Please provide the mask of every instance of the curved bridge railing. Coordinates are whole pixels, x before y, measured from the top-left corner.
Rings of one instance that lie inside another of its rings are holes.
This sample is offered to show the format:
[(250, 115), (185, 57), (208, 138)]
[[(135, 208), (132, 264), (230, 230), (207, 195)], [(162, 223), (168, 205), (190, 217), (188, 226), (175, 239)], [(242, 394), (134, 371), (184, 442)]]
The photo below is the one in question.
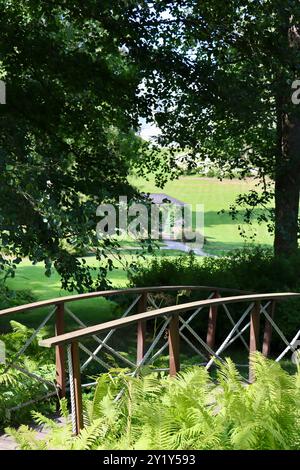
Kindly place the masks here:
[[(260, 327), (263, 319), (265, 320), (262, 344), (262, 353), (267, 356), (270, 350), (271, 335), (273, 328), (285, 344), (285, 350), (277, 357), (277, 361), (283, 358), (288, 351), (295, 351), (294, 343), (300, 335), (300, 329), (293, 339), (289, 341), (274, 320), (275, 304), (279, 301), (300, 298), (300, 293), (280, 293), (239, 295), (228, 297), (219, 297), (219, 291), (215, 291), (208, 299), (195, 301), (146, 311), (145, 307), (142, 312), (123, 318), (80, 329), (69, 333), (58, 335), (40, 342), (40, 346), (60, 348), (67, 347), (70, 384), (70, 392), (73, 429), (75, 434), (79, 432), (83, 425), (82, 397), (80, 355), (80, 349), (103, 366), (103, 361), (97, 356), (103, 343), (103, 339), (95, 352), (90, 351), (84, 346), (83, 341), (90, 338), (99, 339), (99, 335), (106, 334), (105, 338), (113, 332), (137, 325), (137, 362), (132, 369), (132, 375), (136, 375), (143, 366), (150, 364), (168, 347), (169, 353), (169, 375), (175, 375), (180, 369), (180, 341), (184, 341), (202, 358), (206, 360), (203, 365), (208, 369), (212, 366), (216, 359), (223, 361), (221, 354), (237, 339), (241, 340), (249, 353), (260, 350)], [(214, 351), (214, 340), (218, 307), (223, 307), (232, 326), (218, 348)], [(208, 309), (208, 326), (206, 340), (191, 326), (192, 322), (204, 309)], [(147, 321), (155, 321), (159, 319), (163, 320), (146, 352), (145, 348), (145, 334)], [(228, 306), (235, 304), (242, 306), (238, 321), (234, 321)], [(167, 330), (167, 340), (154, 354), (154, 349), (158, 346), (159, 341)], [(249, 383), (254, 379), (250, 363), (249, 370)], [(243, 335), (248, 328), (250, 330), (248, 343)]]
[[(44, 394), (8, 410), (8, 415), (18, 409), (56, 395), (60, 398), (64, 397), (68, 388), (67, 371), (64, 344), (58, 343), (55, 347), (56, 376), (54, 381), (47, 380), (36, 372), (29, 371), (22, 361), (22, 357), (30, 345), (37, 337), (42, 328), (54, 323), (55, 336), (60, 337), (65, 334), (67, 321), (70, 318), (80, 329), (73, 333), (78, 333), (87, 327), (86, 321), (82, 314), (78, 316), (72, 310), (70, 303), (99, 298), (114, 299), (126, 296), (129, 304), (118, 321), (124, 321), (134, 317), (134, 314), (140, 314), (149, 310), (161, 307), (167, 302), (175, 303), (174, 296), (170, 300), (169, 295), (177, 293), (177, 300), (185, 298), (192, 292), (197, 296), (208, 296), (208, 299), (219, 298), (223, 295), (235, 295), (244, 293), (240, 290), (207, 286), (178, 285), (176, 286), (160, 286), (137, 288), (118, 289), (66, 296), (5, 309), (0, 311), (0, 318), (16, 315), (23, 313), (22, 319), (26, 318), (26, 313), (39, 309), (44, 309), (37, 315), (42, 317), (40, 322), (26, 342), (14, 356), (9, 358), (4, 370), (5, 373), (11, 368), (15, 368), (20, 372), (43, 385)], [(146, 363), (145, 358), (149, 358), (156, 345), (163, 341), (168, 322), (164, 321), (153, 334), (153, 341), (146, 354), (146, 324), (145, 319), (136, 320), (136, 361), (121, 353), (111, 343), (113, 336), (120, 326), (105, 329), (105, 336), (101, 338), (96, 334), (92, 334), (90, 340), (96, 341), (96, 346), (91, 349), (90, 342), (86, 345), (80, 343), (79, 348), (87, 356), (79, 368), (82, 373), (94, 361), (104, 369), (111, 369), (111, 362), (106, 359), (107, 355), (120, 362), (121, 366), (133, 369)], [(193, 350), (205, 360), (208, 359), (194, 342), (198, 335), (193, 329), (190, 324), (204, 307), (199, 305), (197, 309), (180, 329), (180, 336)], [(214, 304), (209, 307), (206, 336), (201, 347), (206, 346), (206, 352), (212, 352), (215, 342), (218, 305)], [(166, 340), (157, 353), (151, 357), (152, 362), (168, 348)], [(234, 325), (234, 320), (225, 304), (221, 304), (225, 310), (226, 315), (232, 325)], [(184, 330), (193, 331), (192, 338), (188, 338)], [(245, 339), (241, 335), (241, 339), (246, 346)], [(99, 319), (94, 321), (99, 324)]]

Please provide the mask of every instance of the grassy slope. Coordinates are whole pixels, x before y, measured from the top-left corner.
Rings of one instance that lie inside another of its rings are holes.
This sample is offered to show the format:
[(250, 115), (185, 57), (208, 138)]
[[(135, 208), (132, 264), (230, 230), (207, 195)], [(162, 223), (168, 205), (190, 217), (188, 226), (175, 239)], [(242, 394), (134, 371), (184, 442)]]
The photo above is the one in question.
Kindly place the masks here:
[[(185, 202), (193, 205), (204, 204), (205, 216), (205, 235), (208, 241), (205, 250), (211, 253), (221, 254), (225, 251), (244, 245), (238, 231), (238, 224), (232, 221), (227, 214), (217, 214), (220, 209), (228, 209), (230, 204), (234, 201), (235, 196), (241, 192), (246, 191), (254, 184), (250, 181), (244, 182), (235, 180), (231, 181), (225, 180), (221, 182), (215, 179), (202, 179), (192, 176), (182, 178), (168, 183), (163, 190), (156, 187), (153, 180), (147, 181), (140, 178), (135, 178), (131, 181), (143, 192), (163, 192)], [(15, 278), (9, 281), (9, 286), (15, 289), (30, 289), (39, 300), (55, 297), (68, 294), (60, 289), (59, 277), (55, 271), (49, 279), (44, 274), (44, 268), (41, 263), (33, 267), (29, 261), (24, 261), (18, 268)], [(98, 318), (107, 320), (117, 315), (112, 304), (100, 299), (82, 302), (72, 305), (72, 310), (88, 323), (96, 323)], [(125, 286), (127, 281), (124, 271), (120, 269), (111, 273), (111, 279), (114, 285), (120, 287)], [(35, 324), (40, 316), (41, 311), (34, 311), (26, 315), (20, 314), (15, 318), (30, 325)], [(257, 242), (270, 245), (271, 239), (267, 232), (265, 227), (256, 226), (253, 227), (258, 230)], [(169, 252), (161, 252), (160, 255), (178, 256), (179, 252)], [(0, 320), (0, 327), (7, 325), (8, 317)], [(91, 264), (95, 262), (94, 258), (90, 257), (86, 260)], [(124, 256), (132, 256), (128, 254)]]
[[(42, 300), (54, 298), (73, 294), (62, 289), (59, 276), (54, 269), (50, 278), (45, 276), (45, 269), (42, 263), (33, 266), (30, 261), (24, 260), (18, 267), (15, 277), (7, 281), (9, 287), (15, 290), (30, 289), (33, 293), (37, 300)], [(72, 311), (88, 324), (93, 324), (119, 317), (121, 312), (117, 310), (117, 305), (104, 299), (98, 298), (99, 299), (86, 300), (68, 304)], [(0, 319), (0, 329), (6, 329), (9, 320), (15, 320), (30, 326), (36, 325), (50, 309), (39, 309), (26, 313), (21, 313)], [(110, 279), (114, 287), (125, 287), (127, 283), (126, 273), (121, 268), (115, 270), (109, 274)], [(67, 324), (70, 329), (78, 328), (78, 325), (67, 316)], [(94, 257), (89, 257), (85, 260), (91, 265), (98, 265)], [(172, 257), (181, 253), (174, 251), (170, 251), (165, 254)], [(132, 256), (131, 254), (126, 254), (122, 256), (128, 258)]]
[[(245, 181), (233, 180), (224, 180), (200, 178), (196, 176), (187, 176), (167, 183), (163, 189), (156, 187), (152, 177), (147, 181), (141, 178), (135, 178), (130, 181), (142, 191), (152, 193), (165, 193), (193, 206), (194, 211), (196, 204), (203, 204), (205, 216), (205, 236), (208, 242), (205, 247), (205, 251), (216, 254), (221, 254), (227, 251), (244, 245), (244, 242), (239, 233), (238, 227), (239, 222), (233, 221), (228, 214), (217, 214), (222, 209), (228, 210), (237, 195), (249, 191), (249, 189), (254, 188), (254, 182), (250, 180)], [(248, 236), (257, 231), (257, 236), (254, 242), (270, 246), (272, 243), (272, 237), (268, 234), (266, 226), (261, 226), (256, 223), (251, 227), (247, 227), (244, 223), (243, 227), (246, 231)]]
[[(18, 267), (15, 278), (8, 280), (8, 286), (15, 290), (22, 289), (30, 289), (38, 300), (49, 299), (72, 294), (61, 289), (60, 277), (54, 269), (50, 278), (46, 277), (44, 273), (45, 269), (42, 263), (33, 266), (30, 261), (24, 260)], [(115, 307), (112, 302), (108, 302), (104, 299), (98, 298), (99, 299), (86, 300), (68, 304), (74, 313), (79, 315), (81, 319), (89, 324), (97, 323), (98, 317), (100, 323), (103, 319), (108, 320), (120, 315), (115, 311)], [(13, 319), (29, 325), (35, 325), (41, 316), (42, 310), (40, 308), (29, 313), (6, 317), (0, 320), (0, 328), (7, 325), (7, 321)], [(127, 281), (125, 273), (121, 268), (113, 271), (110, 275), (111, 280), (114, 286), (125, 287)], [(96, 265), (95, 257), (89, 257), (85, 259), (91, 265)], [(68, 319), (68, 325), (77, 328), (76, 324), (72, 321)], [(44, 309), (45, 314), (50, 309)]]

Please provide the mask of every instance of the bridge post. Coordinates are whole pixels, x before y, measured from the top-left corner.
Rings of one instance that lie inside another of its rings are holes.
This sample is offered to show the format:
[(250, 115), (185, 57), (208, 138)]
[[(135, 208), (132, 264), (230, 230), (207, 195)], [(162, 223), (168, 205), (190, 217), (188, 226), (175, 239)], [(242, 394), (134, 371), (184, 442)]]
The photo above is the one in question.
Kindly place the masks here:
[[(144, 356), (145, 352), (146, 334), (146, 321), (138, 321), (137, 324), (137, 364), (139, 364), (142, 360)], [(140, 299), (138, 303), (137, 313), (142, 313), (147, 311), (147, 299), (148, 297), (147, 292), (143, 292)]]
[(78, 435), (83, 427), (83, 411), (82, 402), (81, 379), (80, 367), (79, 352), (78, 341), (73, 341), (68, 347), (68, 358), (69, 366), (70, 386), (71, 406), (72, 414), (72, 421), (73, 431), (75, 435)]
[[(259, 340), (260, 318), (260, 302), (256, 301), (254, 306), (250, 314), (250, 331), (249, 352), (250, 354), (254, 352), (259, 350)], [(250, 358), (249, 367), (249, 381), (251, 382), (255, 381), (254, 372), (251, 366), (251, 360)]]
[[(65, 359), (65, 350), (63, 345), (59, 345), (55, 347), (56, 363), (56, 386), (57, 384), (59, 398), (65, 397), (66, 393), (66, 382)], [(60, 335), (64, 333), (64, 305), (64, 303), (57, 304), (56, 308), (55, 333), (56, 336)]]
[[(266, 317), (265, 321), (265, 325), (263, 341), (263, 345), (262, 352), (265, 357), (268, 357), (270, 353), (271, 340), (272, 336), (272, 326), (269, 320)], [(271, 310), (270, 315), (272, 319), (274, 318), (276, 303), (275, 301), (272, 301), (271, 306)]]
[[(214, 349), (215, 344), (216, 326), (218, 312), (218, 308), (215, 304), (214, 306), (210, 306), (209, 311), (208, 321), (207, 334), (206, 342), (208, 346), (212, 349)], [(219, 298), (221, 297), (218, 291), (214, 292), (212, 299), (213, 298)]]
[(170, 321), (169, 326), (168, 336), (169, 348), (169, 372), (170, 376), (175, 376), (180, 370), (180, 357), (179, 353), (180, 349), (179, 323), (179, 315), (173, 315)]

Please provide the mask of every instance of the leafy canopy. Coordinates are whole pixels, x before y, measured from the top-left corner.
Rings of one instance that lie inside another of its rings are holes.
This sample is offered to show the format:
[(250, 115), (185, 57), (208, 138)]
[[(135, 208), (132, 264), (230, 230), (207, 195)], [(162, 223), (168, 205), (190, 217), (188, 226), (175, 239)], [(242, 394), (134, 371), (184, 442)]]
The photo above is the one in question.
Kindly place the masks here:
[[(97, 205), (104, 200), (113, 200), (118, 195), (134, 193), (127, 183), (127, 175), (134, 160), (141, 158), (142, 142), (134, 134), (138, 119), (137, 89), (140, 79), (134, 60), (123, 48), (123, 36), (129, 34), (130, 27), (128, 15), (134, 2), (87, 1), (78, 3), (67, 1), (0, 1), (0, 77), (6, 82), (7, 96), (6, 104), (0, 107), (1, 132), (0, 139), (0, 224), (2, 253), (15, 256), (15, 266), (26, 255), (34, 262), (45, 261), (47, 275), (51, 274), (52, 261), (62, 277), (64, 288), (81, 290), (104, 285), (105, 275), (111, 264), (103, 264), (94, 281), (89, 268), (73, 254), (97, 245), (96, 257), (100, 260), (104, 259), (110, 247), (109, 241), (98, 244), (95, 234)], [(1, 258), (2, 267), (8, 260)]]

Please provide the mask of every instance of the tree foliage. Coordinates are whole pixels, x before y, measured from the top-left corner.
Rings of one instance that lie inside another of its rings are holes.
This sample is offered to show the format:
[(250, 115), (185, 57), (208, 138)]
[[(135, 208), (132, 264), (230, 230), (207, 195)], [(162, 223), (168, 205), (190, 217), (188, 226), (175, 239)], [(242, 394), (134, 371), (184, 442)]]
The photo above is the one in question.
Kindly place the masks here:
[[(64, 288), (82, 290), (103, 285), (109, 264), (102, 264), (102, 269), (97, 271), (97, 278), (94, 282), (90, 269), (73, 255), (98, 243), (95, 234), (97, 205), (104, 200), (112, 200), (118, 195), (134, 193), (127, 183), (127, 175), (132, 162), (141, 158), (142, 142), (134, 134), (138, 121), (137, 89), (140, 79), (134, 60), (122, 48), (122, 36), (129, 33), (128, 11), (135, 2), (88, 1), (79, 3), (67, 1), (13, 1), (0, 1), (1, 12), (0, 25), (0, 78), (6, 82), (7, 97), (6, 104), (0, 107), (1, 132), (0, 139), (0, 221), (2, 254), (15, 256), (16, 262), (27, 256), (34, 262), (45, 261), (46, 274), (50, 275), (52, 262), (62, 278)], [(99, 245), (95, 256), (102, 261), (111, 246), (108, 240)], [(1, 258), (2, 266), (8, 259)]]
[[(246, 207), (246, 220), (250, 220), (259, 204), (265, 209), (259, 220), (275, 224), (275, 247), (277, 252), (291, 253), (296, 249), (300, 178), (299, 162), (300, 148), (300, 108), (291, 103), (291, 86), (299, 71), (299, 23), (300, 9), (298, 1), (261, 0), (257, 1), (230, 0), (225, 2), (185, 0), (178, 2), (167, 0), (157, 2), (128, 0), (75, 3), (67, 1), (1, 1), (0, 78), (7, 83), (7, 104), (0, 107), (1, 130), (0, 141), (0, 189), (1, 203), (0, 220), (2, 253), (13, 256), (17, 263), (27, 255), (33, 262), (44, 261), (49, 276), (53, 264), (62, 277), (64, 288), (81, 290), (104, 286), (107, 272), (113, 266), (106, 258), (111, 246), (109, 239), (99, 244), (96, 253), (98, 260), (106, 260), (94, 277), (90, 268), (73, 255), (97, 244), (95, 212), (99, 202), (113, 200), (117, 195), (133, 193), (126, 179), (130, 167), (135, 165), (140, 173), (154, 172), (162, 184), (176, 173), (175, 153), (180, 148), (188, 153), (191, 167), (207, 156), (218, 164), (240, 169), (242, 176), (252, 168), (258, 168), (258, 179), (264, 190), (240, 197), (238, 202)], [(150, 120), (154, 117), (163, 132), (158, 143), (170, 146), (172, 153), (161, 158), (155, 151), (145, 153), (141, 141), (134, 136), (139, 116)], [(275, 211), (271, 206), (275, 196)]]
[[(162, 131), (159, 141), (175, 148), (186, 149), (191, 167), (195, 166), (198, 160), (208, 157), (222, 167), (229, 164), (232, 169), (239, 168), (242, 176), (252, 169), (257, 169), (258, 183), (263, 186), (257, 190), (256, 199), (251, 194), (240, 198), (239, 202), (249, 207), (245, 218), (255, 215), (255, 208), (260, 205), (265, 211), (265, 218), (275, 224), (275, 249), (277, 253), (292, 253), (297, 247), (300, 176), (300, 108), (291, 101), (293, 81), (299, 78), (300, 58), (300, 37), (299, 33), (300, 7), (297, 1), (264, 0), (254, 1), (233, 0), (227, 1), (212, 0), (205, 1), (185, 0), (177, 2), (167, 0), (145, 7), (140, 13), (140, 37), (127, 46), (140, 51), (141, 64), (145, 77), (143, 100), (153, 109), (156, 121)], [(271, 208), (275, 196), (275, 210)]]

